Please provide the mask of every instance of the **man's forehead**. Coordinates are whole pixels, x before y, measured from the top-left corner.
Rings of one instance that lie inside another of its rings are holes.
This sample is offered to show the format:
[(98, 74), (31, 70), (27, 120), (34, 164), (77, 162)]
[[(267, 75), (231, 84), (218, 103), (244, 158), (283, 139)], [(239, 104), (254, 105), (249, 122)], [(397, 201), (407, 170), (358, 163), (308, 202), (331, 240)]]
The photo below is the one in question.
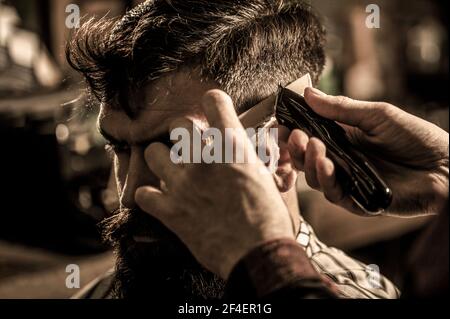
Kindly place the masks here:
[(145, 88), (144, 99), (138, 103), (142, 103), (139, 110), (134, 118), (130, 118), (118, 105), (114, 108), (104, 103), (101, 107), (98, 120), (98, 124), (101, 130), (111, 136), (118, 140), (125, 141), (140, 139), (141, 137), (152, 138), (147, 135), (162, 134), (168, 131), (170, 123), (176, 118), (186, 116), (192, 118), (201, 118), (203, 113), (201, 107), (201, 99), (204, 93), (210, 89), (218, 87), (214, 83), (207, 81), (203, 81), (191, 73), (185, 72), (179, 72), (164, 76), (150, 84)]
[(182, 71), (170, 73), (153, 82), (148, 84), (145, 89), (145, 107), (155, 110), (159, 110), (162, 107), (169, 106), (174, 111), (188, 108), (192, 109), (200, 107), (200, 101), (202, 96), (208, 89), (217, 88), (217, 85), (210, 81), (202, 80), (194, 71), (184, 70)]

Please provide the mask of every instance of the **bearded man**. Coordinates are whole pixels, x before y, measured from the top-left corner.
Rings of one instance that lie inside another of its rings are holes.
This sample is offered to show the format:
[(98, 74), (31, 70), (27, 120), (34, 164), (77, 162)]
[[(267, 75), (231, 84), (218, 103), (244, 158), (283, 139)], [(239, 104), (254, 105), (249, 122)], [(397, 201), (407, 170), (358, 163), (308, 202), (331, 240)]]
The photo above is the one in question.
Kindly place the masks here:
[[(138, 188), (147, 184), (161, 189), (160, 177), (146, 165), (144, 151), (148, 145), (158, 141), (170, 146), (169, 134), (171, 130), (184, 124), (176, 119), (183, 118), (191, 121), (206, 122), (206, 117), (200, 104), (202, 96), (210, 89), (219, 89), (229, 93), (238, 115), (277, 91), (279, 84), (285, 85), (309, 73), (316, 84), (324, 66), (324, 30), (319, 20), (310, 8), (298, 1), (266, 0), (226, 1), (204, 0), (151, 0), (143, 3), (118, 20), (102, 18), (84, 23), (68, 44), (67, 53), (69, 64), (84, 75), (90, 91), (101, 104), (98, 120), (99, 130), (106, 139), (113, 158), (120, 208), (113, 216), (103, 222), (105, 236), (113, 245), (117, 258), (115, 270), (97, 281), (80, 295), (85, 298), (152, 298), (156, 300), (169, 299), (221, 299), (226, 289), (225, 280), (201, 266), (182, 242), (159, 221), (143, 211), (136, 205), (135, 194)], [(379, 288), (368, 283), (367, 267), (336, 249), (328, 247), (317, 239), (312, 229), (302, 218), (299, 210), (295, 185), (297, 173), (291, 164), (286, 145), (280, 144), (280, 159), (274, 179), (290, 215), (298, 243), (316, 271), (333, 284), (339, 297), (356, 298), (395, 298), (399, 296), (397, 288), (381, 275)], [(212, 205), (222, 205), (220, 198)]]

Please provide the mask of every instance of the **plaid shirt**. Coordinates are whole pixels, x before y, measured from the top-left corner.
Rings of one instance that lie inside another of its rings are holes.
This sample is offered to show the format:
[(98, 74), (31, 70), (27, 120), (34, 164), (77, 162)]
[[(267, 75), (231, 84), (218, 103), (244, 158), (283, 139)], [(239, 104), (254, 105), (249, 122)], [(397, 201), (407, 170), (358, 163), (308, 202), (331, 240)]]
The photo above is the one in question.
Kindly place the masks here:
[(319, 240), (315, 234), (311, 226), (302, 219), (299, 233), (297, 237), (297, 241), (305, 250), (307, 255), (316, 271), (331, 279), (337, 287), (341, 297), (348, 298), (376, 299), (381, 298), (386, 299), (394, 299), (400, 297), (400, 291), (393, 283), (381, 274), (373, 273), (374, 269), (355, 259), (350, 257), (340, 250), (326, 245)]

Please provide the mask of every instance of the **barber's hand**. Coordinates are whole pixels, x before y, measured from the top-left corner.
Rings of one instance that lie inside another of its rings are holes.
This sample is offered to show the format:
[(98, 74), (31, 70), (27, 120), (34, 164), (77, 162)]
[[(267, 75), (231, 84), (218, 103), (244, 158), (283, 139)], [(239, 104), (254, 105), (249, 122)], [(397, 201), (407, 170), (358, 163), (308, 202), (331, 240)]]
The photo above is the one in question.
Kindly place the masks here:
[[(162, 144), (156, 143), (149, 146), (144, 153), (149, 168), (167, 185), (167, 190), (162, 191), (149, 186), (139, 188), (136, 193), (136, 202), (141, 208), (161, 221), (183, 241), (200, 263), (223, 278), (227, 278), (235, 264), (251, 250), (263, 242), (280, 238), (294, 238), (292, 221), (271, 174), (258, 158), (247, 136), (233, 136), (235, 148), (244, 148), (245, 157), (255, 159), (254, 163), (236, 164), (175, 164), (171, 161), (169, 149)], [(225, 139), (224, 128), (242, 128), (235, 111), (230, 97), (220, 90), (211, 90), (204, 95), (202, 103), (205, 115), (210, 126), (219, 129)], [(185, 120), (175, 120), (171, 128), (183, 127), (192, 133), (192, 122)]]
[[(305, 92), (306, 101), (316, 113), (340, 123), (353, 143), (361, 148), (393, 191), (393, 201), (387, 213), (401, 215), (414, 215), (438, 212), (448, 199), (449, 149), (449, 135), (437, 126), (408, 113), (392, 105), (384, 103), (356, 101), (345, 97), (328, 96), (316, 89), (308, 88)], [(316, 138), (309, 138), (303, 131), (294, 130), (289, 137), (288, 144), (290, 156), (296, 168), (305, 172), (306, 181), (311, 187), (322, 191), (328, 200), (358, 214), (363, 213), (344, 193), (335, 178), (335, 169), (332, 161), (326, 157), (326, 149), (324, 144)]]

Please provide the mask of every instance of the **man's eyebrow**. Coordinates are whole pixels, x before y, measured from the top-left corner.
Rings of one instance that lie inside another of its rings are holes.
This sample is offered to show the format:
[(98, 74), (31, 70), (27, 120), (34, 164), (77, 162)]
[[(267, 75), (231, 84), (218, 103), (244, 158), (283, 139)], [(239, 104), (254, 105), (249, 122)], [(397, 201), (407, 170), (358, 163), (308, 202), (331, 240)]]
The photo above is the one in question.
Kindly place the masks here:
[[(168, 133), (163, 133), (156, 137), (140, 141), (134, 144), (145, 147), (153, 143), (159, 142), (169, 147), (173, 146), (172, 145), (170, 138), (170, 134)], [(110, 143), (114, 145), (124, 145), (128, 144), (128, 142), (119, 140), (108, 133), (100, 126), (98, 124), (97, 128), (99, 133)]]

